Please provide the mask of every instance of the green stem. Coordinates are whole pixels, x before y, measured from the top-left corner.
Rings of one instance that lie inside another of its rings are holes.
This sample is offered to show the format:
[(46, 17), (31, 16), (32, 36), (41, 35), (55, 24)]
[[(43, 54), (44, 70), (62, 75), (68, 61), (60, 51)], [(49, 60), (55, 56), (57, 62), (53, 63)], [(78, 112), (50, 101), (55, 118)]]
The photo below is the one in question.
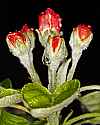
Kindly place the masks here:
[(100, 117), (100, 113), (88, 113), (81, 115), (71, 119), (68, 121), (64, 122), (64, 124), (62, 125), (72, 125), (74, 123), (80, 121), (78, 120), (83, 120), (87, 118), (89, 118)]
[(67, 78), (68, 82), (70, 80), (72, 80), (74, 74), (77, 64), (78, 63), (73, 63), (71, 69), (69, 71)]
[(36, 82), (40, 83), (40, 80), (37, 74), (33, 65), (34, 64), (29, 64), (31, 65), (27, 68), (29, 68), (28, 71), (31, 77), (32, 81), (32, 82)]
[(20, 58), (22, 64), (24, 65), (28, 72), (31, 78), (32, 82), (39, 82), (40, 84), (40, 80), (38, 74), (37, 74), (33, 64), (33, 56), (31, 51), (30, 53)]
[[(56, 86), (56, 72), (57, 71), (48, 69), (49, 82), (48, 89), (51, 93), (52, 92), (55, 90)], [(46, 125), (59, 125), (59, 118), (60, 110), (59, 112), (55, 112), (50, 115), (49, 116), (47, 120), (48, 120), (48, 124)]]
[(49, 114), (48, 120), (48, 124), (46, 125), (59, 125), (59, 112), (56, 112), (52, 113), (50, 116)]
[(56, 72), (57, 71), (48, 69), (49, 82), (48, 89), (51, 93), (52, 92), (55, 90), (56, 86)]
[(40, 80), (38, 74), (37, 74), (33, 64), (33, 56), (31, 51), (29, 54), (29, 62), (30, 66), (29, 67), (30, 73), (32, 80), (32, 82), (40, 82)]
[(64, 120), (64, 121), (63, 125), (64, 124), (67, 122), (65, 121), (69, 121), (68, 120), (71, 116), (73, 114), (73, 110), (71, 110), (71, 111)]
[(75, 70), (78, 62), (81, 56), (80, 52), (76, 52), (72, 54), (72, 65), (69, 71), (67, 78), (68, 82), (70, 79), (71, 81), (74, 75)]

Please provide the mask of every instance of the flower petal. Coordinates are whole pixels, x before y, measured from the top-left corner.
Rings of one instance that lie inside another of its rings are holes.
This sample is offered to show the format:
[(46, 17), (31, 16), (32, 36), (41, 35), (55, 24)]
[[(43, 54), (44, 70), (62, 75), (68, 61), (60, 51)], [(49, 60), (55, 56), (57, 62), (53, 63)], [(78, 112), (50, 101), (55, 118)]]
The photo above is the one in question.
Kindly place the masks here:
[(31, 30), (28, 26), (27, 24), (26, 24), (22, 27), (21, 32), (30, 32)]
[(51, 30), (52, 29), (56, 31), (56, 32), (60, 32), (62, 24), (61, 26), (61, 19), (59, 15), (60, 14), (58, 14), (51, 9), (52, 8), (47, 8), (47, 10), (46, 10), (39, 15), (39, 30), (42, 31), (47, 29)]
[(77, 29), (78, 27), (78, 33), (81, 40), (82, 41), (83, 41), (88, 38), (91, 33), (91, 26), (90, 25), (80, 24), (82, 25), (78, 25)]
[(25, 44), (26, 43), (26, 39), (24, 35), (20, 32), (12, 32), (14, 33), (9, 33), (7, 36), (8, 41), (9, 39), (9, 44), (11, 44), (15, 47), (16, 47), (16, 43), (18, 40), (21, 44)]

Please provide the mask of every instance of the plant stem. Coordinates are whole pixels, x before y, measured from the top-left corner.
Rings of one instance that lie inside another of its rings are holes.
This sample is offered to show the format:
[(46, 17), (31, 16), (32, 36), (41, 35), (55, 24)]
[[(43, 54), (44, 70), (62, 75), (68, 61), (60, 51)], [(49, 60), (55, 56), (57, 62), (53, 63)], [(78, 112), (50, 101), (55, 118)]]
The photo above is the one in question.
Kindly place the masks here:
[(68, 82), (70, 79), (71, 81), (74, 75), (75, 70), (78, 62), (81, 56), (81, 54), (79, 53), (74, 53), (72, 56), (72, 65), (70, 70), (69, 71), (67, 78)]
[(100, 85), (92, 85), (88, 86), (82, 87), (80, 89), (80, 93), (81, 92), (89, 90), (100, 90)]
[(67, 78), (68, 82), (70, 80), (72, 80), (76, 67), (77, 63), (73, 63), (71, 69), (69, 71)]
[(55, 90), (56, 86), (56, 71), (54, 70), (48, 69), (49, 82), (48, 89), (51, 93), (52, 92)]
[(59, 112), (55, 112), (51, 114), (48, 118), (48, 124), (46, 125), (59, 125)]
[(30, 53), (20, 58), (22, 64), (24, 65), (28, 72), (31, 78), (32, 82), (39, 82), (40, 84), (40, 80), (38, 75), (35, 70), (33, 63), (33, 56), (31, 51)]
[(73, 110), (71, 110), (71, 111), (64, 120), (64, 121), (63, 125), (64, 124), (67, 122), (65, 121), (69, 121), (68, 120), (71, 116), (73, 114)]
[[(48, 89), (51, 93), (52, 92), (55, 90), (56, 86), (56, 70), (51, 69), (53, 70), (48, 69), (49, 82)], [(46, 125), (59, 125), (59, 118), (60, 110), (59, 112), (55, 112), (49, 115), (48, 120), (48, 124)]]

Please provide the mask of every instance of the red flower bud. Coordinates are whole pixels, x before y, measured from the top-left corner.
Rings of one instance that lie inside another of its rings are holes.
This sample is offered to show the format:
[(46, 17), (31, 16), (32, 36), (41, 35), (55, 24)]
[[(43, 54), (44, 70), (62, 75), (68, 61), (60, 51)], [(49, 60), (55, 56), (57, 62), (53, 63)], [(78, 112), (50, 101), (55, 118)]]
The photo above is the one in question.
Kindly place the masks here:
[(61, 19), (59, 15), (60, 14), (55, 13), (52, 9), (48, 8), (45, 12), (42, 12), (39, 16), (39, 29), (40, 31), (47, 30), (51, 30), (51, 29), (57, 32), (61, 32), (60, 31), (62, 25), (61, 24)]
[(73, 28), (73, 31), (72, 31), (69, 43), (73, 51), (73, 53), (77, 53), (78, 52), (82, 53), (83, 50), (87, 49), (87, 48), (89, 45), (93, 37), (93, 32), (92, 34), (91, 26), (89, 25), (83, 24), (78, 25), (76, 28)]
[(52, 40), (52, 48), (55, 49), (59, 46), (58, 45), (60, 38), (58, 35), (57, 37), (53, 37)]
[(22, 27), (21, 32), (29, 32), (33, 30), (32, 28), (30, 29), (27, 24), (26, 24)]
[(25, 44), (26, 43), (26, 39), (24, 35), (20, 32), (12, 32), (14, 33), (9, 33), (7, 36), (8, 39), (11, 45), (12, 44), (15, 48), (16, 44), (16, 40), (18, 40), (21, 44)]
[(77, 28), (79, 36), (81, 40), (82, 41), (83, 41), (88, 38), (91, 33), (91, 26), (90, 25), (80, 24), (80, 26), (79, 24)]
[(49, 37), (50, 48), (50, 52), (51, 52), (53, 56), (57, 54), (58, 53), (61, 46), (62, 40), (63, 39), (59, 36), (54, 36), (56, 37)]

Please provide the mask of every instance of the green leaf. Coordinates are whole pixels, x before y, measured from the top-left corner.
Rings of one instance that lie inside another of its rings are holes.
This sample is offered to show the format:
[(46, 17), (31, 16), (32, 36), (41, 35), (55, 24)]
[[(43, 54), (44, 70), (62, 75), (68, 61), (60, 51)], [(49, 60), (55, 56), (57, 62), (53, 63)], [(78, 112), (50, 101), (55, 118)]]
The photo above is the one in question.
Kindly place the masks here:
[(47, 121), (45, 120), (41, 121), (35, 121), (29, 125), (46, 125)]
[(73, 118), (67, 121), (65, 120), (63, 124), (64, 125), (80, 125), (84, 123), (97, 123), (95, 124), (100, 123), (100, 113), (85, 113), (87, 114), (83, 114), (79, 116)]
[(6, 89), (2, 87), (0, 87), (0, 98), (11, 95), (18, 93), (18, 91), (13, 89)]
[(46, 88), (41, 85), (37, 83), (29, 83), (23, 87), (21, 92), (22, 92), (23, 97), (25, 102), (32, 108), (38, 108), (49, 107), (51, 104), (51, 95), (47, 89), (48, 88)]
[(95, 91), (97, 92), (92, 92), (85, 95), (81, 97), (80, 98), (81, 103), (87, 108), (89, 112), (99, 112), (100, 114), (100, 91)]
[(30, 125), (29, 121), (24, 118), (20, 116), (17, 116), (13, 114), (11, 114), (5, 111), (1, 111), (0, 118), (0, 125)]
[(95, 125), (99, 124), (98, 125), (100, 124), (100, 117), (95, 117), (97, 118), (94, 118), (82, 121), (83, 122), (79, 122), (73, 125), (82, 125), (87, 123), (88, 124), (94, 124), (92, 125), (97, 124)]
[(10, 79), (8, 78), (0, 82), (0, 86), (4, 87), (5, 88), (12, 88), (12, 83)]
[(61, 85), (58, 86), (55, 90), (53, 94), (53, 104), (57, 104), (60, 103), (66, 99), (71, 96), (79, 89), (80, 85), (80, 84), (79, 80), (78, 80), (74, 79), (76, 80), (67, 81)]
[(6, 89), (2, 87), (0, 87), (0, 107), (9, 107), (10, 105), (18, 103), (22, 101), (22, 96), (17, 90), (11, 89)]
[(52, 96), (52, 106), (45, 108), (38, 108), (30, 110), (31, 115), (34, 117), (39, 118), (43, 118), (48, 116), (54, 112), (55, 112), (59, 111), (65, 107), (66, 107), (75, 100), (78, 96), (79, 92), (80, 82), (77, 80), (74, 80), (66, 82), (61, 85), (57, 87)]

